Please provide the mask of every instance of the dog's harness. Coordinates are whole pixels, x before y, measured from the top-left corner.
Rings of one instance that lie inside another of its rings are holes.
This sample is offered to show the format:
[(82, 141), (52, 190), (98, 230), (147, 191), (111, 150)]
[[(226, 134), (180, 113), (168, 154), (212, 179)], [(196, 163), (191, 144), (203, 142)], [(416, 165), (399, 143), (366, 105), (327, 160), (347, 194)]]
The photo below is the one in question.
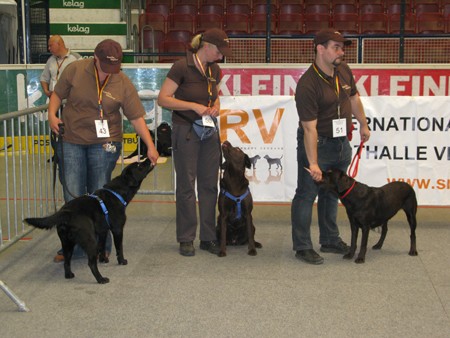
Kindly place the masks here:
[(237, 206), (237, 211), (235, 219), (240, 219), (242, 215), (241, 214), (241, 209), (242, 211), (241, 205), (241, 201), (245, 199), (250, 192), (251, 191), (247, 188), (246, 192), (243, 194), (237, 197), (231, 194), (227, 191), (223, 189), (222, 188), (221, 193), (225, 195), (227, 197), (235, 202)]
[[(103, 201), (100, 197), (94, 194), (89, 194), (88, 197), (95, 198), (99, 203), (105, 216), (106, 221), (109, 227), (110, 227), (109, 217), (109, 213), (104, 202)], [(127, 205), (127, 203), (123, 198), (122, 196), (115, 192), (109, 189), (105, 188), (102, 189), (105, 190), (111, 193), (118, 198), (121, 203), (125, 206)]]

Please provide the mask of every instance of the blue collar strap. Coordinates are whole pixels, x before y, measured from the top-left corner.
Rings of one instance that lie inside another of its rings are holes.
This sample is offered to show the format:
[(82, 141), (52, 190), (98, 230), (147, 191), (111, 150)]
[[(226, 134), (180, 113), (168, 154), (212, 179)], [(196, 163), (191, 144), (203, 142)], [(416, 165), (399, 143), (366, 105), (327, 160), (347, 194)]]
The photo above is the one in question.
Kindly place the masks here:
[(90, 194), (86, 196), (88, 196), (92, 198), (96, 198), (99, 203), (105, 216), (106, 220), (107, 223), (110, 228), (109, 218), (109, 214), (107, 209), (106, 206), (101, 198), (96, 195), (92, 194)]
[[(108, 226), (110, 227), (109, 217), (109, 213), (107, 209), (105, 204), (101, 198), (96, 195), (92, 194), (89, 194), (88, 196), (96, 199), (99, 203), (105, 216)], [(117, 197), (124, 206), (128, 205), (127, 204), (127, 203), (123, 198), (122, 196), (115, 192), (109, 189), (103, 188), (103, 190), (105, 190), (111, 193)]]
[(121, 203), (125, 206), (127, 206), (127, 203), (120, 194), (117, 193), (112, 190), (104, 188), (102, 189), (105, 190), (111, 193), (117, 197)]
[(230, 199), (234, 201), (237, 205), (237, 210), (235, 219), (240, 219), (242, 215), (241, 214), (241, 201), (245, 199), (249, 193), (250, 191), (248, 188), (245, 193), (240, 196), (236, 197), (231, 194), (225, 190), (223, 188), (220, 192)]

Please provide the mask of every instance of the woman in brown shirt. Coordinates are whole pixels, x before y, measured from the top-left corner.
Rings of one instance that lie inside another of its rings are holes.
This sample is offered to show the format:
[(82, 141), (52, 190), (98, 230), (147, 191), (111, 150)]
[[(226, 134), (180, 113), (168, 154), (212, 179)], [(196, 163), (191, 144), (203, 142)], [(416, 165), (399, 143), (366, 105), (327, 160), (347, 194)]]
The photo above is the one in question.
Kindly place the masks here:
[[(231, 54), (227, 35), (221, 29), (210, 29), (201, 34), (196, 35), (191, 42), (192, 49), (188, 52), (186, 57), (174, 63), (162, 85), (158, 99), (158, 105), (173, 110), (172, 121), (173, 125), (172, 138), (173, 155), (176, 173), (176, 212), (177, 240), (180, 244), (180, 254), (184, 256), (195, 256), (193, 242), (196, 236), (197, 222), (195, 185), (197, 188), (200, 222), (200, 249), (216, 254), (219, 250), (216, 238), (216, 207), (218, 192), (217, 186), (220, 161), (220, 140), (215, 121), (220, 111), (220, 102), (218, 94), (221, 77), (220, 67), (215, 62)], [(197, 134), (193, 127), (194, 120), (198, 124), (209, 125), (209, 135)]]

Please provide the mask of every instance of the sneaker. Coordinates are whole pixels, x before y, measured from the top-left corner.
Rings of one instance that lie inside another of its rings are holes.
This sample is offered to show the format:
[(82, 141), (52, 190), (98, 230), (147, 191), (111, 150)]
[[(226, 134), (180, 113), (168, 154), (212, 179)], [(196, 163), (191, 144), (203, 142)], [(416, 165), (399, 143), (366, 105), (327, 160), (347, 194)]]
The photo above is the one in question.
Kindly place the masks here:
[(55, 263), (59, 263), (64, 261), (64, 257), (63, 254), (56, 253), (58, 254), (55, 256), (53, 260)]
[(305, 250), (300, 250), (296, 251), (296, 253), (295, 257), (307, 263), (317, 265), (324, 263), (324, 259), (312, 249), (307, 249)]
[(217, 241), (200, 241), (200, 249), (205, 250), (213, 254), (219, 254), (220, 251), (220, 247)]
[(195, 255), (195, 251), (192, 240), (189, 242), (180, 242), (180, 247), (179, 251), (181, 255), (186, 256), (193, 256)]
[(333, 244), (322, 245), (320, 249), (321, 252), (334, 253), (341, 254), (347, 254), (350, 248), (346, 243), (341, 240), (340, 239), (337, 243)]

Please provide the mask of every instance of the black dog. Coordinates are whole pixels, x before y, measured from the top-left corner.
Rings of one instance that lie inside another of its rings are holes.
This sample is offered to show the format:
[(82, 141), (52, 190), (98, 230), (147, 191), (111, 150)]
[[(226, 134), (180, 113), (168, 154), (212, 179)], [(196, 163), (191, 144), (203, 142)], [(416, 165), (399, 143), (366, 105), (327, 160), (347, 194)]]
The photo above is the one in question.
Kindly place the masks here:
[(355, 263), (364, 263), (367, 249), (368, 236), (370, 229), (382, 226), (381, 236), (377, 244), (373, 246), (373, 249), (381, 249), (387, 233), (387, 223), (401, 208), (405, 211), (410, 228), (410, 246), (409, 255), (413, 256), (417, 256), (415, 231), (417, 223), (416, 220), (417, 202), (415, 192), (411, 186), (404, 182), (392, 182), (380, 187), (370, 187), (364, 184), (358, 182), (341, 171), (337, 169), (333, 169), (323, 173), (323, 181), (318, 183), (327, 189), (330, 189), (337, 193), (346, 210), (351, 226), (351, 244), (350, 251), (343, 257), (350, 260), (354, 256), (357, 245), (358, 229), (362, 228), (361, 248)]
[(265, 155), (264, 157), (267, 161), (269, 165), (269, 170), (270, 170), (272, 165), (276, 165), (277, 167), (275, 168), (281, 168), (281, 171), (283, 168), (281, 162), (281, 158), (284, 156), (282, 156), (279, 158), (272, 158), (268, 156), (270, 155)]
[(62, 244), (64, 260), (65, 279), (75, 278), (71, 268), (71, 260), (75, 244), (79, 244), (88, 256), (88, 264), (97, 282), (101, 284), (108, 283), (109, 279), (101, 275), (97, 266), (97, 255), (100, 262), (108, 263), (108, 259), (105, 255), (105, 243), (108, 230), (112, 232), (119, 265), (126, 265), (128, 261), (124, 258), (122, 245), (123, 237), (123, 230), (126, 220), (125, 208), (140, 188), (142, 182), (154, 167), (148, 159), (140, 163), (135, 162), (125, 167), (121, 174), (105, 185), (103, 189), (96, 190), (94, 194), (81, 196), (68, 202), (57, 212), (50, 216), (42, 218), (28, 218), (24, 220), (29, 224), (40, 229), (50, 229), (56, 226), (58, 234)]
[(217, 236), (220, 242), (220, 248), (219, 257), (226, 256), (226, 245), (243, 245), (248, 243), (248, 254), (254, 257), (257, 253), (256, 248), (260, 248), (263, 246), (254, 240), (255, 230), (252, 218), (253, 201), (249, 188), (249, 182), (245, 175), (245, 168), (251, 168), (251, 163), (249, 157), (241, 149), (234, 147), (226, 140), (222, 145), (222, 150), (225, 161), (222, 167), (224, 170), (220, 183), (221, 190), (218, 201), (219, 216), (218, 217)]
[(255, 155), (255, 156), (249, 158), (251, 165), (252, 169), (255, 169), (256, 167), (256, 163), (261, 157), (259, 155)]

